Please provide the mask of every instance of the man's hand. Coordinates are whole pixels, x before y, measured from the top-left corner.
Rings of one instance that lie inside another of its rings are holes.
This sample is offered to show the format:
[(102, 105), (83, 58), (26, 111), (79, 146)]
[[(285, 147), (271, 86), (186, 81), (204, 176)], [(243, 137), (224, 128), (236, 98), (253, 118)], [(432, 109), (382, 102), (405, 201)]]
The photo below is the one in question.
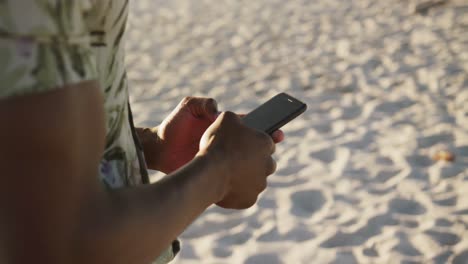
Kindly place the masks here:
[(197, 155), (208, 157), (211, 162), (218, 164), (222, 169), (219, 177), (224, 179), (224, 188), (220, 188), (219, 199), (216, 204), (224, 208), (243, 209), (251, 206), (256, 202), (258, 195), (267, 187), (266, 178), (276, 170), (276, 163), (271, 156), (275, 150), (275, 146), (274, 142), (270, 136), (262, 132), (255, 130), (243, 125), (239, 116), (230, 112), (225, 112), (209, 127), (203, 136), (200, 143), (200, 151)]
[[(201, 137), (206, 130), (216, 119), (219, 114), (216, 101), (210, 98), (185, 97), (177, 106), (168, 117), (165, 118), (159, 127), (151, 129), (140, 130), (139, 135), (142, 140), (146, 159), (149, 168), (169, 174), (191, 161), (199, 150), (199, 145)], [(273, 135), (273, 140), (277, 143), (283, 141), (284, 135), (282, 131), (276, 131)]]
[(192, 160), (197, 152), (200, 139), (205, 130), (213, 123), (218, 114), (217, 106), (215, 100), (206, 98), (185, 97), (164, 121), (159, 126), (150, 130), (147, 129), (139, 133), (145, 152), (146, 160), (149, 168), (169, 174)]

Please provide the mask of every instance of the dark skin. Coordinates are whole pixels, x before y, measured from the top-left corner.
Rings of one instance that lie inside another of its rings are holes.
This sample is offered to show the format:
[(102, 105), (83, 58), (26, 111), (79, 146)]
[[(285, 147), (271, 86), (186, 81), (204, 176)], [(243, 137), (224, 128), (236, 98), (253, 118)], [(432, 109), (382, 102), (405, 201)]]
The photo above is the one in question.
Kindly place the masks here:
[[(143, 146), (147, 165), (149, 169), (161, 171), (167, 174), (171, 173), (192, 160), (199, 150), (199, 145), (201, 137), (208, 127), (215, 121), (219, 114), (217, 104), (214, 99), (208, 98), (185, 97), (178, 105), (169, 116), (164, 119), (161, 125), (153, 128), (137, 128), (137, 133)], [(282, 131), (278, 130), (273, 133), (272, 138), (276, 144), (284, 140), (284, 135)]]
[[(150, 263), (195, 219), (211, 204), (216, 203), (226, 208), (248, 208), (256, 202), (258, 196), (266, 186), (266, 179), (276, 168), (271, 155), (276, 147), (271, 137), (261, 132), (245, 127), (236, 114), (225, 112), (212, 122), (202, 134), (196, 153), (189, 162), (160, 181), (151, 185), (113, 190), (106, 190), (98, 180), (97, 170), (104, 148), (105, 138), (103, 100), (96, 82), (89, 81), (37, 95), (30, 95), (0, 100), (0, 122), (8, 125), (8, 129), (0, 129), (0, 169), (3, 183), (0, 187), (0, 244), (2, 248), (0, 259), (3, 263)], [(156, 162), (152, 165), (173, 169), (177, 168)], [(163, 146), (168, 138), (163, 136)], [(171, 126), (162, 126), (164, 130)]]

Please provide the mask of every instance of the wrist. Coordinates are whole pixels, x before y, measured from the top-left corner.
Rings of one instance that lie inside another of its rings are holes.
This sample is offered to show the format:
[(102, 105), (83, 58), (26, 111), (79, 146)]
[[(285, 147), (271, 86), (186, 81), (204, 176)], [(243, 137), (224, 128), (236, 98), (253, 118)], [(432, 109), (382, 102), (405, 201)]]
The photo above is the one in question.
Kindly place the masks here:
[(192, 163), (197, 163), (204, 168), (202, 177), (205, 182), (204, 186), (207, 186), (209, 190), (213, 192), (213, 196), (212, 203), (216, 203), (220, 201), (225, 195), (228, 191), (229, 187), (229, 177), (226, 162), (219, 153), (209, 152), (201, 150), (196, 155)]

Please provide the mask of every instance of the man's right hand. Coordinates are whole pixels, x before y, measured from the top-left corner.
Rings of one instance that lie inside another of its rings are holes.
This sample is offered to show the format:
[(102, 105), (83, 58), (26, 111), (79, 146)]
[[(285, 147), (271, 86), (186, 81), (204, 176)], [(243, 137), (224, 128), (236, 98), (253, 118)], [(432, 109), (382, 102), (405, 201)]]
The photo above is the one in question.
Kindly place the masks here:
[(271, 156), (275, 150), (275, 145), (271, 137), (265, 133), (255, 130), (243, 125), (239, 116), (231, 112), (224, 112), (218, 118), (205, 132), (200, 142), (200, 151), (198, 155), (205, 155), (209, 158), (211, 162), (216, 162), (222, 172), (218, 177), (223, 177), (224, 182), (221, 186), (219, 192), (219, 200), (215, 203), (223, 208), (240, 209), (244, 209), (252, 206), (257, 200), (258, 196), (267, 186), (266, 178), (276, 170), (276, 163)]

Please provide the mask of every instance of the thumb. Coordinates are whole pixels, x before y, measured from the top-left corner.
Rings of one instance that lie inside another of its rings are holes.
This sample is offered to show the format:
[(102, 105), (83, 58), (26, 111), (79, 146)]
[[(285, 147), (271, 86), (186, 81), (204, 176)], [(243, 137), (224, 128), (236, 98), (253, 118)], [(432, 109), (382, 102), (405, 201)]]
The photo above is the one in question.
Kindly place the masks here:
[(202, 98), (191, 97), (187, 98), (184, 104), (195, 117), (200, 118), (207, 118), (211, 121), (215, 120), (218, 113), (218, 110), (217, 103), (214, 99), (210, 98)]
[(207, 117), (212, 121), (214, 121), (218, 115), (219, 114), (218, 109), (217, 101), (211, 98), (205, 98), (203, 104), (203, 111), (205, 116)]

